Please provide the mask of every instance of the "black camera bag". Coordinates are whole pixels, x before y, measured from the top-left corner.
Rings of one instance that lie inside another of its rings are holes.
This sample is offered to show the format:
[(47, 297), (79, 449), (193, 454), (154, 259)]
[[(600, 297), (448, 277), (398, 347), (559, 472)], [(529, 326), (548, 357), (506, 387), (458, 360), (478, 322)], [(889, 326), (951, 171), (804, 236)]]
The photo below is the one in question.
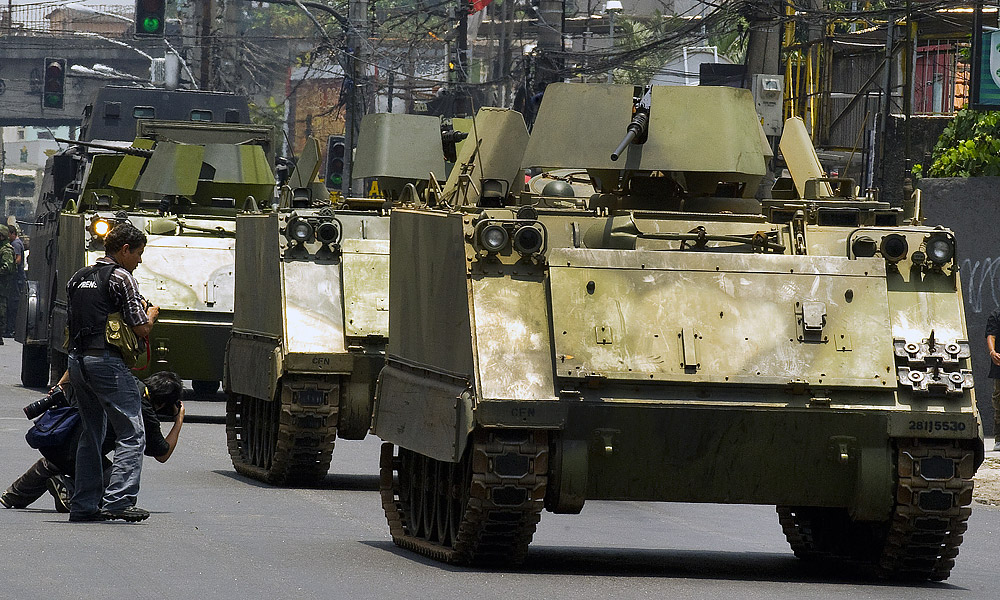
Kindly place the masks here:
[(69, 440), (80, 420), (79, 411), (74, 407), (59, 407), (49, 409), (39, 417), (24, 436), (29, 446), (36, 449), (47, 448), (63, 445)]

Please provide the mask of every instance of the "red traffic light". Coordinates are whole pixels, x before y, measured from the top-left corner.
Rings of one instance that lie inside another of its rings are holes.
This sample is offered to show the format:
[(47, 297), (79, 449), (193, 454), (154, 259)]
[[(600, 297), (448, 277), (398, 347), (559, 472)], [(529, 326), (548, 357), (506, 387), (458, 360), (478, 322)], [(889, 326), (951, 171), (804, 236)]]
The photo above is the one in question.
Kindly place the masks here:
[(45, 58), (43, 76), (42, 107), (52, 109), (63, 109), (64, 105), (66, 67), (66, 59), (60, 58)]

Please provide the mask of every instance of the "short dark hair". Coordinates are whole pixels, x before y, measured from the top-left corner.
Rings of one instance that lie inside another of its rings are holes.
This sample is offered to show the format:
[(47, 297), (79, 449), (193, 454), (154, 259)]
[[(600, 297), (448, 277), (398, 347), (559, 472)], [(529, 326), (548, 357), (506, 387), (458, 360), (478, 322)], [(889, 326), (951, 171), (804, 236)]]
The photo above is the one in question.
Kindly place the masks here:
[(7, 225), (10, 234), (14, 234), (17, 235), (18, 231), (16, 225)]
[(106, 236), (104, 241), (105, 251), (107, 255), (113, 255), (127, 245), (133, 250), (145, 246), (147, 239), (145, 234), (129, 222), (124, 222), (114, 227)]
[(183, 383), (176, 373), (169, 371), (160, 371), (150, 376), (143, 382), (149, 395), (149, 398), (154, 407), (161, 405), (174, 405), (181, 399), (183, 392)]

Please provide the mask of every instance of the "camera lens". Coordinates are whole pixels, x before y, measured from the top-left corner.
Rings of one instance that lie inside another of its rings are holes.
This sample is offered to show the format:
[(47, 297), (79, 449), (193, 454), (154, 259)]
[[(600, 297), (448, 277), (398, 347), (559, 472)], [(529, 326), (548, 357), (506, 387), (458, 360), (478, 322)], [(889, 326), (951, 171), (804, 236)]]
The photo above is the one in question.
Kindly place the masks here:
[(28, 405), (23, 408), (23, 412), (28, 419), (33, 420), (49, 409), (58, 406), (68, 406), (65, 395), (62, 389), (57, 386), (50, 394), (35, 402)]
[(31, 420), (35, 419), (50, 408), (56, 405), (59, 402), (51, 396), (47, 396), (24, 407), (23, 411), (26, 417)]

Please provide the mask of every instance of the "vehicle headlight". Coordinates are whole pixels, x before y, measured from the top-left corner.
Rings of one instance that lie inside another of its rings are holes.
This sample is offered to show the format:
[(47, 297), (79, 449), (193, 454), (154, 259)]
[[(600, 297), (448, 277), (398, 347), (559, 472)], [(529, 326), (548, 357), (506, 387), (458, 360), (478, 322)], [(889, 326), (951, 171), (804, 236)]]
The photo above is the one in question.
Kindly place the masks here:
[(286, 232), (289, 239), (293, 240), (301, 244), (307, 243), (313, 240), (314, 232), (312, 225), (304, 219), (295, 216), (288, 224), (286, 228)]
[(852, 252), (855, 257), (872, 257), (876, 254), (878, 247), (874, 239), (868, 236), (859, 236), (853, 240), (851, 246)]
[(927, 237), (925, 242), (926, 252), (929, 261), (937, 266), (941, 266), (952, 261), (955, 254), (955, 249), (953, 241), (949, 235), (944, 233), (935, 233)]
[(93, 235), (102, 239), (109, 233), (112, 227), (108, 220), (101, 218), (95, 218), (91, 223), (90, 231)]
[(504, 227), (495, 223), (489, 223), (479, 229), (477, 239), (480, 247), (487, 252), (494, 253), (500, 252), (507, 247), (510, 236)]
[(513, 248), (523, 255), (529, 255), (537, 253), (542, 249), (544, 241), (543, 232), (537, 226), (531, 225), (526, 225), (517, 229), (513, 237)]
[(340, 235), (340, 229), (336, 223), (327, 221), (320, 224), (316, 229), (316, 237), (318, 241), (324, 244), (335, 244), (339, 241)]
[(896, 233), (886, 235), (882, 238), (879, 249), (882, 255), (885, 260), (894, 263), (906, 258), (908, 253), (908, 244), (906, 236)]

